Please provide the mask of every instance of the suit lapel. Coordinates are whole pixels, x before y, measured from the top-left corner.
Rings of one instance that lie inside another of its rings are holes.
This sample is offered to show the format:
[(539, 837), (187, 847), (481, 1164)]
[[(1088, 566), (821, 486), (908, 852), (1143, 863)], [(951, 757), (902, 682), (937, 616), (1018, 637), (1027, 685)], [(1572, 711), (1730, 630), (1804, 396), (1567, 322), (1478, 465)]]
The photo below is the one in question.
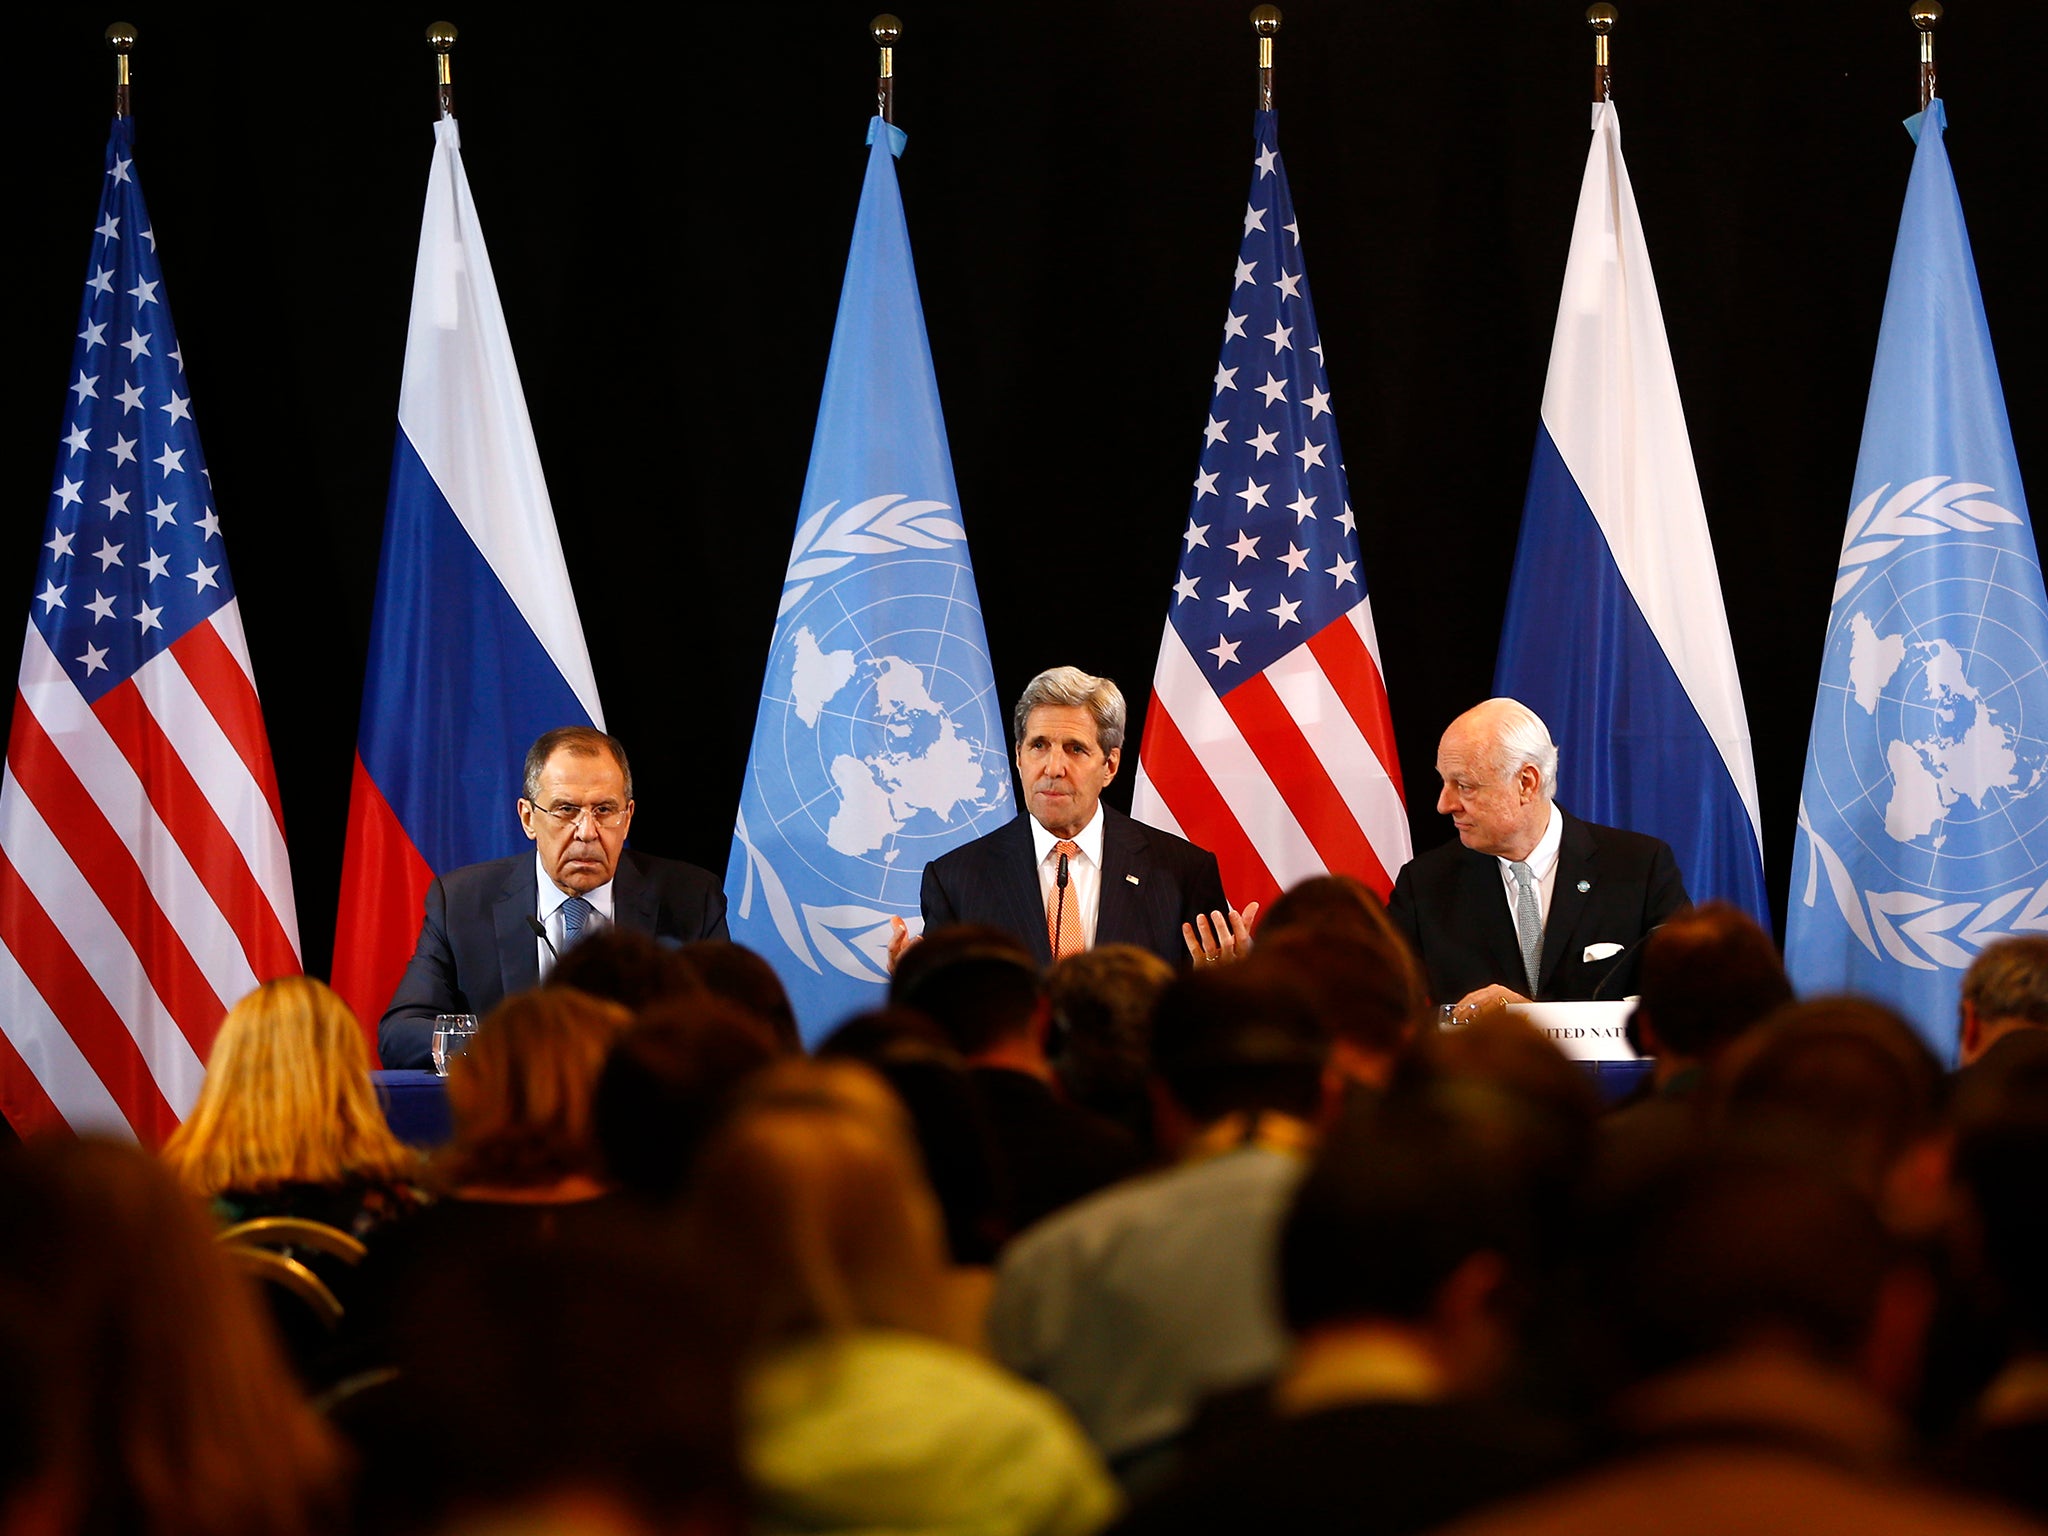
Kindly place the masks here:
[(535, 987), (539, 978), (537, 940), (526, 920), (537, 911), (537, 870), (533, 857), (516, 860), (514, 869), (493, 904), (492, 915), (504, 997)]
[(1143, 881), (1149, 872), (1148, 845), (1141, 825), (1103, 805), (1100, 809), (1105, 818), (1102, 868), (1100, 874), (1095, 944), (1122, 943), (1150, 947), (1143, 920)]
[(629, 851), (623, 851), (614, 872), (612, 887), (613, 920), (618, 926), (649, 934), (658, 934), (657, 923), (661, 893), (655, 882), (647, 879)]
[(1005, 927), (1025, 938), (1041, 966), (1052, 962), (1049, 933), (1029, 814), (1013, 819), (993, 877), (1009, 915)]
[(1586, 824), (1566, 814), (1564, 820), (1550, 906), (1546, 919), (1544, 950), (1540, 970), (1540, 989), (1548, 990), (1569, 947), (1588, 902), (1592, 884), (1593, 840)]

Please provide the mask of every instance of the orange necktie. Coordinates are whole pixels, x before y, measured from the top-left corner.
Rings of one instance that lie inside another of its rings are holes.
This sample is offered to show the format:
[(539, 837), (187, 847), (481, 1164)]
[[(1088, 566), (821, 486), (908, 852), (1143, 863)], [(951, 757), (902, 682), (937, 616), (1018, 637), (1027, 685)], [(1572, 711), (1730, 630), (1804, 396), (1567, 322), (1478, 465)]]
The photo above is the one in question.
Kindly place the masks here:
[[(1055, 962), (1083, 952), (1086, 947), (1081, 924), (1078, 896), (1069, 870), (1065, 883), (1061, 883), (1056, 872), (1054, 888), (1048, 895), (1046, 912), (1049, 944)], [(1078, 844), (1063, 838), (1055, 843), (1056, 869), (1058, 860), (1072, 861), (1079, 853)]]

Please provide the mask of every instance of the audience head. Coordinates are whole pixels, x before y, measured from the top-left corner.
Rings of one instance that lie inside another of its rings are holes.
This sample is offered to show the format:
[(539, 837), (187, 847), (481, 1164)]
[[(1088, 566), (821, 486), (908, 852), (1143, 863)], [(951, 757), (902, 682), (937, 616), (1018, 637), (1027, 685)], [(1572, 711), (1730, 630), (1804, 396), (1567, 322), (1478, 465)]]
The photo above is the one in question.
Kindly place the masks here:
[(2048, 936), (2030, 935), (2004, 938), (1984, 948), (1966, 971), (1960, 992), (1959, 1059), (1964, 1066), (1977, 1061), (1996, 1041), (2017, 1030), (2048, 1028)]
[(1160, 993), (1174, 979), (1174, 969), (1152, 952), (1127, 944), (1102, 944), (1058, 962), (1049, 974), (1047, 984), (1058, 1044), (1056, 1071), (1071, 1100), (1139, 1131), (1148, 1129), (1144, 1090), (1151, 1014)]
[(1334, 1064), (1341, 1075), (1384, 1086), (1396, 1058), (1409, 1044), (1426, 1012), (1427, 999), (1421, 975), (1404, 941), (1390, 929), (1368, 923), (1344, 926), (1284, 928), (1278, 935), (1262, 935), (1246, 964), (1249, 974), (1278, 984), (1291, 983), (1308, 997), (1333, 1041)]
[(108, 1143), (51, 1141), (0, 1158), (0, 1312), (26, 1327), (58, 1368), (47, 1373), (38, 1413), (75, 1532), (139, 1532), (147, 1536), (297, 1536), (332, 1516), (337, 1500), (341, 1459), (330, 1433), (301, 1402), (255, 1292), (230, 1266), (202, 1209), (153, 1158), (133, 1148)]
[(678, 947), (646, 933), (614, 924), (606, 925), (565, 950), (544, 981), (543, 987), (572, 989), (617, 1004), (634, 1012), (661, 1002), (701, 996), (705, 990), (693, 966)]
[(963, 1062), (936, 1024), (917, 1010), (893, 1007), (854, 1016), (819, 1044), (819, 1061), (850, 1060), (865, 1063), (887, 1082), (908, 1113), (922, 1160), (943, 1215), (949, 1256), (956, 1265), (989, 1265), (1006, 1234), (1007, 1191), (990, 1119)]
[(703, 939), (682, 946), (681, 952), (706, 990), (713, 996), (742, 1008), (763, 1021), (782, 1053), (798, 1054), (804, 1049), (790, 999), (774, 967), (758, 952), (729, 940)]
[(682, 1192), (702, 1142), (745, 1079), (782, 1055), (765, 1022), (736, 1006), (711, 998), (660, 1003), (646, 1010), (615, 1040), (598, 1079), (592, 1111), (595, 1132), (608, 1173), (620, 1186), (654, 1203), (667, 1204)]
[(592, 1107), (597, 1080), (613, 1043), (632, 1020), (625, 1008), (565, 987), (546, 987), (508, 997), (483, 1020), (467, 1049), (450, 1064), (447, 1091), (454, 1128), (453, 1141), (435, 1164), (442, 1182), (453, 1188), (539, 1188), (575, 1176), (599, 1177), (604, 1161), (593, 1131)]
[(1513, 1310), (1531, 1248), (1536, 1205), (1528, 1196), (1524, 1150), (1532, 1135), (1529, 1109), (1510, 1095), (1481, 1085), (1418, 1080), (1342, 1121), (1324, 1143), (1282, 1226), (1279, 1249), (1282, 1304), (1289, 1327), (1298, 1335), (1371, 1321), (1395, 1324), (1421, 1332), (1453, 1386), (1477, 1387), (1503, 1362)]
[(856, 1062), (783, 1061), (762, 1074), (706, 1147), (686, 1211), (685, 1228), (694, 1252), (715, 1256), (714, 1273), (730, 1294), (744, 1344), (757, 1351), (818, 1334), (879, 1327), (935, 1334), (941, 1326), (946, 1261), (940, 1211), (923, 1175), (903, 1111), (879, 1076)]
[(1876, 1200), (1905, 1153), (1935, 1129), (1945, 1085), (1942, 1069), (1911, 1027), (1892, 1009), (1865, 999), (1836, 996), (1784, 1007), (1724, 1052), (1720, 1065), (1722, 1118), (1729, 1127), (1748, 1133), (1790, 1139), (1803, 1144), (1820, 1166), (1828, 1166)]
[(1646, 1032), (1646, 1049), (1663, 1058), (1710, 1060), (1728, 1042), (1777, 1009), (1793, 1001), (1794, 993), (1773, 940), (1752, 918), (1731, 904), (1714, 900), (1670, 918), (1650, 936), (1642, 951), (1637, 1019)]
[(165, 1145), (163, 1158), (190, 1192), (209, 1197), (228, 1190), (257, 1192), (289, 1183), (337, 1185), (351, 1178), (387, 1181), (412, 1170), (417, 1158), (390, 1132), (370, 1077), (373, 1064), (362, 1026), (344, 1002), (323, 981), (294, 975), (267, 982), (237, 1002), (227, 1013), (209, 1051), (206, 1074), (191, 1112)]
[(1170, 1101), (1196, 1130), (1238, 1113), (1256, 1116), (1270, 1111), (1313, 1122), (1322, 1106), (1322, 1079), (1330, 1048), (1329, 1037), (1304, 994), (1276, 978), (1249, 973), (1248, 966), (1234, 965), (1194, 970), (1176, 979), (1159, 997), (1152, 1023), (1151, 1070)]
[(2031, 1064), (2026, 1092), (2012, 1094), (1960, 1129), (1953, 1154), (1953, 1173), (1970, 1218), (1965, 1226), (1973, 1240), (1970, 1266), (1988, 1294), (1989, 1311), (2005, 1323), (2013, 1350), (2036, 1354), (2048, 1352), (2048, 1173), (2048, 1079), (2041, 1073), (2048, 1060), (2038, 1056)]
[(905, 951), (890, 982), (890, 1002), (925, 1013), (939, 1025), (955, 1049), (969, 1061), (999, 1047), (1041, 1047), (1049, 1015), (1042, 980), (1029, 952), (1014, 936), (1000, 929), (978, 925), (958, 925), (936, 931)]

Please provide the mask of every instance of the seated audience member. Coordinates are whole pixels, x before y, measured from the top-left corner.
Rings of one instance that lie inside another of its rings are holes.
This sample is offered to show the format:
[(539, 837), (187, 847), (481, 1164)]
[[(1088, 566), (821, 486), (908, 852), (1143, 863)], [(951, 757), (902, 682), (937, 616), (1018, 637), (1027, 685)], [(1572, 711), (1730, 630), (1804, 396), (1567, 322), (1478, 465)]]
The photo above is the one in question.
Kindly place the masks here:
[(925, 1013), (938, 1024), (965, 1063), (988, 1114), (1011, 1202), (1009, 1230), (1020, 1232), (1050, 1213), (1138, 1170), (1145, 1162), (1141, 1147), (1122, 1127), (1062, 1100), (1046, 1049), (1052, 1010), (1037, 968), (1019, 941), (997, 929), (956, 924), (906, 950), (891, 981), (891, 1002)]
[(1907, 1436), (1898, 1411), (1915, 1372), (1929, 1300), (1926, 1277), (1905, 1257), (1867, 1199), (1820, 1164), (1721, 1144), (1665, 1168), (1594, 1226), (1602, 1237), (1599, 1336), (1611, 1347), (1616, 1368), (1609, 1416), (1620, 1443), (1603, 1465), (1448, 1528), (1462, 1536), (1603, 1536), (1655, 1531), (1662, 1536), (1722, 1536), (1728, 1532), (1869, 1532), (1961, 1536), (2035, 1528), (1911, 1480), (1906, 1465)]
[(1968, 1069), (2002, 1041), (2030, 1030), (2048, 1032), (2048, 936), (2007, 937), (1986, 947), (1972, 963), (1964, 975), (1959, 1006), (1958, 1060), (1961, 1068)]
[(163, 1160), (188, 1190), (208, 1200), (226, 1224), (267, 1216), (305, 1217), (363, 1237), (387, 1220), (419, 1205), (417, 1156), (394, 1137), (377, 1102), (367, 1041), (360, 1023), (339, 996), (318, 979), (294, 975), (267, 982), (230, 1008), (209, 1051), (206, 1074), (193, 1108), (163, 1148)]
[(609, 926), (597, 930), (564, 953), (541, 983), (544, 988), (570, 988), (636, 1012), (659, 1003), (702, 996), (706, 991), (694, 967), (678, 946), (632, 928)]
[(251, 1286), (233, 1271), (205, 1214), (154, 1159), (136, 1149), (107, 1143), (50, 1141), (0, 1157), (0, 1313), (31, 1336), (48, 1364), (34, 1410), (45, 1468), (35, 1502), (59, 1517), (47, 1530), (68, 1533), (134, 1533), (138, 1536), (300, 1536), (339, 1529), (343, 1467), (338, 1444), (297, 1393)]
[(1428, 1010), (1419, 971), (1403, 940), (1389, 927), (1360, 923), (1325, 927), (1293, 925), (1272, 936), (1263, 932), (1247, 963), (1258, 977), (1298, 986), (1313, 1003), (1331, 1041), (1328, 1072), (1333, 1088), (1344, 1094), (1360, 1089), (1369, 1094), (1384, 1091), (1403, 1052), (1411, 1045)]
[(596, 1083), (613, 1043), (632, 1021), (624, 1008), (568, 988), (544, 987), (507, 998), (483, 1020), (467, 1049), (450, 1064), (447, 1082), (454, 1137), (431, 1162), (429, 1174), (440, 1195), (434, 1205), (388, 1228), (357, 1274), (358, 1305), (343, 1319), (345, 1353), (356, 1366), (382, 1364), (405, 1311), (419, 1304), (419, 1276), (439, 1252), (490, 1242), (545, 1244), (572, 1232), (614, 1220), (623, 1202), (608, 1174), (593, 1126)]
[(747, 1528), (734, 1413), (733, 1332), (697, 1269), (659, 1226), (585, 1229), (540, 1246), (501, 1236), (438, 1252), (418, 1276), (423, 1294), (457, 1301), (410, 1309), (400, 1321), (392, 1351), (398, 1374), (343, 1401), (333, 1412), (359, 1453), (355, 1529), (365, 1536), (424, 1536), (428, 1532), (547, 1536), (740, 1536)]
[(1269, 906), (1259, 924), (1256, 936), (1260, 942), (1295, 928), (1322, 930), (1333, 928), (1378, 930), (1392, 927), (1383, 902), (1365, 883), (1354, 876), (1329, 874), (1306, 878), (1284, 892)]
[(592, 1118), (607, 1172), (620, 1187), (652, 1205), (665, 1206), (676, 1200), (684, 1189), (702, 1143), (746, 1079), (782, 1055), (765, 1021), (723, 1000), (705, 997), (661, 1003), (644, 1010), (612, 1046), (595, 1088)]
[(765, 1023), (783, 1054), (801, 1054), (804, 1048), (788, 994), (772, 965), (756, 951), (727, 939), (704, 939), (683, 946), (681, 952), (710, 994), (742, 1008)]
[[(2048, 1053), (2040, 1053), (2007, 1083), (1999, 1104), (1987, 1104), (1959, 1133), (1953, 1161), (1955, 1180), (1963, 1194), (1966, 1219), (1959, 1224), (1970, 1252), (1962, 1268), (1985, 1318), (1996, 1325), (1997, 1361), (1943, 1467), (1966, 1485), (2026, 1509), (2037, 1518), (2048, 1518), (2048, 1199)], [(1980, 1059), (1990, 1066), (1998, 1053)]]
[(1153, 1019), (1151, 1053), (1160, 1144), (1176, 1165), (1094, 1195), (1017, 1238), (1000, 1258), (989, 1329), (999, 1360), (1058, 1394), (1133, 1491), (1170, 1469), (1176, 1443), (1204, 1396), (1270, 1376), (1286, 1351), (1273, 1292), (1272, 1257), (1275, 1232), (1302, 1173), (1323, 1101), (1329, 1038), (1302, 995), (1232, 965), (1185, 974), (1162, 994)]
[(1116, 1528), (1127, 1534), (1215, 1529), (1392, 1534), (1421, 1530), (1532, 1484), (1562, 1464), (1570, 1442), (1561, 1431), (1491, 1401), (1513, 1350), (1529, 1275), (1534, 1210), (1523, 1189), (1526, 1108), (1508, 1093), (1422, 1078), (1346, 1119), (1320, 1150), (1286, 1217), (1279, 1240), (1280, 1290), (1294, 1351), (1270, 1387), (1207, 1413), (1180, 1476)]
[(1655, 1061), (1650, 1078), (1604, 1118), (1602, 1127), (1603, 1157), (1617, 1171), (1647, 1169), (1655, 1159), (1679, 1151), (1699, 1128), (1702, 1083), (1730, 1044), (1779, 1008), (1791, 1003), (1794, 995), (1773, 939), (1752, 918), (1729, 903), (1714, 901), (1670, 917), (1644, 944), (1640, 964), (1640, 994), (1631, 1022), (1638, 1050)]
[(993, 1128), (965, 1065), (935, 1022), (916, 1010), (891, 1007), (855, 1015), (819, 1044), (820, 1061), (844, 1059), (865, 1063), (887, 1083), (907, 1111), (926, 1174), (940, 1205), (950, 1257), (956, 1267), (986, 1269), (1009, 1234), (1010, 1201)]
[(1058, 961), (1046, 978), (1057, 1044), (1052, 1064), (1068, 1100), (1125, 1127), (1143, 1148), (1152, 1146), (1152, 1127), (1146, 1079), (1150, 1015), (1158, 997), (1177, 972), (1153, 953), (1133, 945), (1105, 944)]
[(1093, 1452), (1053, 1399), (947, 1341), (946, 1267), (937, 1207), (921, 1174), (902, 1114), (874, 1074), (845, 1061), (825, 1065), (788, 1062), (767, 1072), (707, 1148), (683, 1224), (690, 1251), (709, 1257), (711, 1277), (724, 1286), (745, 1357), (740, 1436), (760, 1531), (973, 1531), (995, 1536), (1093, 1532), (1114, 1512), (1116, 1495)]
[(1724, 1052), (1716, 1076), (1723, 1080), (1717, 1104), (1723, 1124), (1744, 1132), (1795, 1139), (1875, 1201), (1893, 1223), (1913, 1229), (1925, 1226), (1927, 1160), (1921, 1157), (1935, 1135), (1945, 1086), (1940, 1066), (1909, 1024), (1885, 1006), (1862, 998), (1822, 998), (1782, 1008)]

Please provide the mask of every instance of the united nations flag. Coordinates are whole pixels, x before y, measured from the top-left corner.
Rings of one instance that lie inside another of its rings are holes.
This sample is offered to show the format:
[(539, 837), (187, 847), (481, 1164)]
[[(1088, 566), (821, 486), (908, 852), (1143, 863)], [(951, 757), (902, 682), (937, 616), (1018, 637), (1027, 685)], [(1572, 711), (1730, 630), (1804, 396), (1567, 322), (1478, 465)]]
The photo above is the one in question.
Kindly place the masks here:
[(798, 522), (771, 642), (726, 881), (731, 935), (776, 965), (807, 1039), (816, 1039), (854, 1011), (881, 1004), (892, 915), (918, 926), (921, 875), (927, 861), (1013, 817), (1005, 738), (893, 163), (906, 136), (877, 117), (870, 125), (868, 162)]
[(2008, 934), (2048, 930), (2048, 604), (1960, 202), (1943, 144), (1944, 114), (1939, 99), (1907, 125), (1918, 141), (1891, 273), (1850, 510), (1827, 627), (1825, 652), (1802, 790), (1786, 943), (1787, 965), (1800, 992), (1855, 991), (1900, 1008), (1944, 1059), (1954, 1060), (1959, 977), (1985, 944)]

